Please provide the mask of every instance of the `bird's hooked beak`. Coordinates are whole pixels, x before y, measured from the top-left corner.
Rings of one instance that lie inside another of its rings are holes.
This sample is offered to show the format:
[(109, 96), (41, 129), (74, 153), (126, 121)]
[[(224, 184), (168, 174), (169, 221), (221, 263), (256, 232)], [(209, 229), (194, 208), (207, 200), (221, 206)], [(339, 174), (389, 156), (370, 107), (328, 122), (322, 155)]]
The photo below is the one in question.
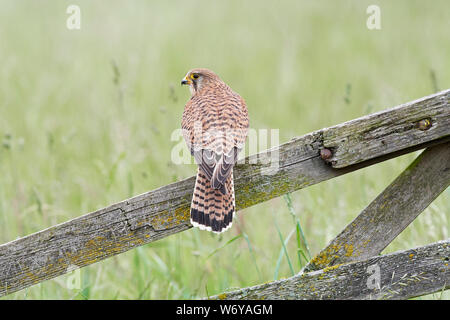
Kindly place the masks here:
[(181, 80), (181, 85), (190, 85), (192, 82), (187, 76)]

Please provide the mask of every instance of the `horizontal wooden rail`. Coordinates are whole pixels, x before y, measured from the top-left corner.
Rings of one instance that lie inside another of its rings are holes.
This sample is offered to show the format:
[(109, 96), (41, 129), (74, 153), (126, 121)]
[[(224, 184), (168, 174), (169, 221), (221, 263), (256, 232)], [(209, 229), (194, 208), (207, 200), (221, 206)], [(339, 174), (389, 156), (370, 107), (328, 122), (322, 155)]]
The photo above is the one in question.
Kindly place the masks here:
[[(261, 153), (247, 157), (245, 164), (237, 165), (235, 171), (236, 205), (239, 210), (270, 199), (391, 158), (432, 145), (444, 143), (450, 139), (450, 89), (392, 109), (380, 112), (333, 127), (313, 132)], [(132, 198), (5, 244), (0, 246), (0, 296), (5, 295), (66, 273), (77, 267), (82, 267), (142, 245), (190, 228), (189, 217), (189, 207), (194, 181), (192, 177)], [(362, 150), (363, 141), (367, 146), (368, 153), (359, 152), (355, 156), (355, 150)], [(326, 164), (324, 159), (336, 167), (345, 167), (337, 170)], [(370, 148), (371, 137), (377, 147)], [(391, 122), (387, 119), (397, 119), (398, 123)], [(415, 111), (408, 115), (407, 109)]]
[(233, 299), (237, 300), (248, 299), (362, 299), (405, 299), (436, 292), (450, 288), (450, 239), (429, 245), (385, 255), (372, 257), (366, 260), (329, 267), (313, 272), (299, 274), (289, 278), (221, 294), (209, 299)]
[(389, 110), (376, 113), (323, 130), (323, 147), (333, 149), (333, 156), (327, 160), (336, 168), (344, 167), (412, 146), (434, 140), (449, 134), (450, 126), (450, 90), (446, 90), (437, 94), (431, 95), (399, 106)]

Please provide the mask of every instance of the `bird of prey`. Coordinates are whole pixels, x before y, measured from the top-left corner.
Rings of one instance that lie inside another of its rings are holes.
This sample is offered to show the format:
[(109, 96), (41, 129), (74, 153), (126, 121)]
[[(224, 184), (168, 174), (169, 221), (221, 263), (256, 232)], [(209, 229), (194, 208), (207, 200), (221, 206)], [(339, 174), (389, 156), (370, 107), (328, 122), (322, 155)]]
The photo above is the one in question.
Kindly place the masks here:
[(235, 198), (233, 180), (233, 167), (236, 163), (239, 151), (243, 148), (247, 134), (249, 124), (247, 107), (243, 99), (213, 72), (207, 69), (193, 69), (188, 72), (181, 82), (182, 85), (189, 85), (191, 97), (185, 106), (182, 119), (182, 130), (185, 141), (198, 166), (196, 180), (190, 210), (190, 220), (192, 225), (201, 229), (219, 233), (227, 230), (231, 227), (235, 208)]

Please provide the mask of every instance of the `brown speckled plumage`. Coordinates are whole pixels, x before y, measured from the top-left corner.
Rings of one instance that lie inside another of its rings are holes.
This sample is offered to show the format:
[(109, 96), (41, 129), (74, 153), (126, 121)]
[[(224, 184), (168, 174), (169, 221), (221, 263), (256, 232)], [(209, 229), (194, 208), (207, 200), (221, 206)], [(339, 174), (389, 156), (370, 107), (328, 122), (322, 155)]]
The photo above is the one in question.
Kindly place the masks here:
[(244, 145), (249, 125), (247, 109), (244, 100), (227, 85), (212, 71), (205, 69), (192, 69), (187, 74), (181, 83), (190, 85), (192, 97), (186, 104), (183, 114), (182, 123), (183, 134), (189, 149), (199, 167), (191, 205), (191, 222), (194, 226), (216, 232), (222, 232), (228, 229), (231, 225), (235, 209), (235, 204), (233, 180), (233, 167), (237, 160), (237, 155)]

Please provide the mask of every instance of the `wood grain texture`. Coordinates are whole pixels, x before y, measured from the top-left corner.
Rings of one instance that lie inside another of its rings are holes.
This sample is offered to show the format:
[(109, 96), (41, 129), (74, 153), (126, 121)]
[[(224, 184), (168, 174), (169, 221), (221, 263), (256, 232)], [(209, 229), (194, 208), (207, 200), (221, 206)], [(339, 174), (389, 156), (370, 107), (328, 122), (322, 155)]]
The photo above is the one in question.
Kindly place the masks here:
[[(331, 149), (333, 153), (332, 157), (326, 160), (336, 168), (341, 168), (418, 144), (430, 141), (450, 135), (450, 90), (447, 90), (386, 110), (353, 120), (324, 130), (323, 135), (323, 141), (324, 147)], [(429, 120), (430, 128), (421, 126), (420, 120)]]
[(385, 255), (372, 257), (366, 260), (339, 265), (308, 273), (299, 274), (289, 278), (225, 293), (212, 297), (208, 299), (228, 299), (232, 300), (253, 299), (331, 299), (341, 300), (354, 299), (405, 299), (436, 292), (450, 288), (450, 270), (449, 266), (450, 252), (450, 241), (446, 240), (425, 246)]
[[(18, 239), (0, 246), (0, 295), (5, 295), (66, 273), (78, 267), (82, 267), (142, 245), (190, 228), (189, 209), (194, 183), (194, 176), (182, 181), (171, 184), (74, 219), (31, 235)], [(246, 164), (237, 164), (235, 173), (236, 203), (238, 210), (272, 198), (344, 173), (336, 171), (325, 164), (318, 156), (318, 152), (320, 144), (317, 133), (313, 133), (284, 144), (271, 151), (249, 157)], [(274, 155), (279, 159), (278, 168), (272, 170), (269, 162)]]
[[(186, 179), (137, 196), (55, 226), (10, 242), (0, 246), (0, 296), (5, 295), (66, 273), (76, 268), (85, 266), (145, 244), (191, 228), (189, 217), (189, 209), (194, 183), (194, 177)], [(236, 165), (235, 172), (236, 208), (239, 210), (273, 198), (373, 164), (426, 146), (431, 143), (443, 143), (442, 138), (424, 143), (420, 139), (414, 146), (390, 153), (380, 152), (378, 157), (340, 169), (335, 169), (325, 163), (318, 155), (323, 148), (324, 134), (328, 129), (323, 129), (292, 140), (274, 148), (245, 159), (245, 164)]]
[(443, 191), (450, 185), (450, 143), (445, 143), (427, 149), (419, 155), (417, 159), (404, 171), (371, 203), (325, 248), (318, 253), (305, 268), (304, 272), (308, 272), (339, 264), (365, 259), (378, 254), (390, 243)]

